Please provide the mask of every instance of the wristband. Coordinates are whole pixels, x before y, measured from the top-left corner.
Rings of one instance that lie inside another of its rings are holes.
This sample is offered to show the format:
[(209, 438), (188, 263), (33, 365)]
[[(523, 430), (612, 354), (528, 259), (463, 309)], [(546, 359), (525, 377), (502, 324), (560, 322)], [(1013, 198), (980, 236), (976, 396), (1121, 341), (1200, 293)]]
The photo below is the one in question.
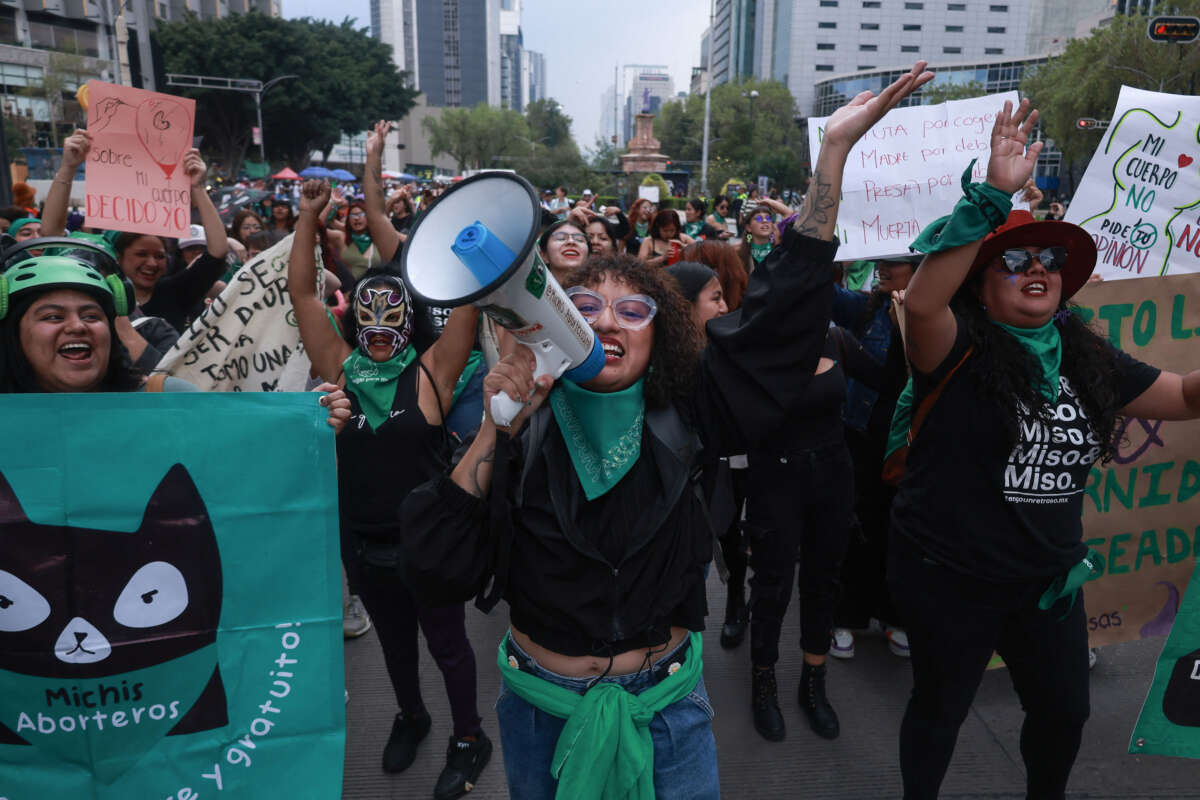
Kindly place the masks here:
[(987, 183), (972, 183), (970, 179), (975, 160), (973, 159), (962, 176), (963, 198), (959, 200), (951, 214), (935, 221), (925, 228), (909, 248), (913, 251), (927, 253), (937, 253), (982, 239), (1004, 223), (1010, 213), (1012, 204), (1011, 196)]

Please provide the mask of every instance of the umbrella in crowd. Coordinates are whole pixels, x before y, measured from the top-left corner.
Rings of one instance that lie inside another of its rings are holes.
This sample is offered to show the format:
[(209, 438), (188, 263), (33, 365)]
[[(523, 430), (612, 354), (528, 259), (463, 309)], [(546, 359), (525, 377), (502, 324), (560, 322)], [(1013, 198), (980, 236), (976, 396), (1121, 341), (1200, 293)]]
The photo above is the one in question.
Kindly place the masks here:
[(301, 176), (289, 167), (286, 167), (279, 172), (271, 176), (274, 180), (299, 180)]
[(271, 193), (266, 191), (237, 186), (220, 189), (214, 193), (213, 197), (218, 213), (223, 224), (228, 227), (237, 211), (257, 203)]
[(311, 179), (320, 179), (333, 177), (333, 173), (325, 167), (319, 166), (310, 166), (300, 172), (299, 175), (304, 178)]
[(357, 180), (356, 176), (344, 169), (336, 169), (331, 172), (330, 177), (337, 180), (345, 182), (346, 181), (353, 181)]

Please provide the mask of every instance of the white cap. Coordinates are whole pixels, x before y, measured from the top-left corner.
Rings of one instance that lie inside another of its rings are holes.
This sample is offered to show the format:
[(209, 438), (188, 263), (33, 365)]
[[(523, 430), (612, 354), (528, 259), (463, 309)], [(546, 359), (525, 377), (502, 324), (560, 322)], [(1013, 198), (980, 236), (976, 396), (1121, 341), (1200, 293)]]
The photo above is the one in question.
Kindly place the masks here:
[(193, 224), (190, 227), (188, 236), (179, 240), (179, 247), (182, 249), (195, 246), (202, 246), (206, 245), (206, 237), (204, 229), (201, 225)]
[(594, 193), (589, 189), (585, 189), (582, 194), (586, 196), (590, 196)]

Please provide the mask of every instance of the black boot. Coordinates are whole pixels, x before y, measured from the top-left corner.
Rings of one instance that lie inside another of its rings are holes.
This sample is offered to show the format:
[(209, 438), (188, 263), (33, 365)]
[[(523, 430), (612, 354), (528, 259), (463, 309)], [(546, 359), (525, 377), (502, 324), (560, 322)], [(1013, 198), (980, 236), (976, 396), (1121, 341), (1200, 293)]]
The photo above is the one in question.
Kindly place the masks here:
[(720, 637), (720, 646), (725, 649), (733, 649), (739, 646), (745, 638), (748, 622), (748, 612), (744, 598), (744, 590), (740, 581), (735, 587), (731, 579), (728, 589), (726, 614)]
[(783, 741), (786, 735), (785, 723), (778, 703), (776, 675), (773, 667), (761, 668), (752, 666), (752, 708), (754, 725), (759, 734), (769, 741)]
[(804, 662), (799, 690), (799, 704), (807, 717), (814, 732), (826, 739), (836, 739), (840, 732), (839, 720), (826, 695), (826, 668), (824, 664), (818, 666)]
[(383, 753), (382, 764), (384, 772), (397, 773), (406, 770), (414, 761), (418, 744), (429, 732), (431, 725), (431, 717), (424, 711), (419, 714), (406, 714), (402, 712), (396, 715), (391, 733)]

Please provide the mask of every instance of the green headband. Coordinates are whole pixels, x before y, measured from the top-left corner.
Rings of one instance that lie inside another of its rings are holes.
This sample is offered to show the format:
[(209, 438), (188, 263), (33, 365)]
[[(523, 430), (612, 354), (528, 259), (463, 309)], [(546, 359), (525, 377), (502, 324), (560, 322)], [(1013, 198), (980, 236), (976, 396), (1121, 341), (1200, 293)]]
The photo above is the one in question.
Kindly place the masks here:
[(127, 316), (132, 306), (127, 287), (117, 275), (102, 276), (98, 271), (71, 258), (59, 256), (42, 256), (20, 262), (0, 276), (0, 320), (6, 316), (12, 299), (26, 292), (36, 289), (44, 291), (57, 288), (78, 290), (96, 297), (117, 315)]
[(40, 222), (39, 219), (32, 217), (22, 217), (11, 222), (7, 230), (8, 234), (15, 237), (16, 233), (24, 226), (35, 222)]

